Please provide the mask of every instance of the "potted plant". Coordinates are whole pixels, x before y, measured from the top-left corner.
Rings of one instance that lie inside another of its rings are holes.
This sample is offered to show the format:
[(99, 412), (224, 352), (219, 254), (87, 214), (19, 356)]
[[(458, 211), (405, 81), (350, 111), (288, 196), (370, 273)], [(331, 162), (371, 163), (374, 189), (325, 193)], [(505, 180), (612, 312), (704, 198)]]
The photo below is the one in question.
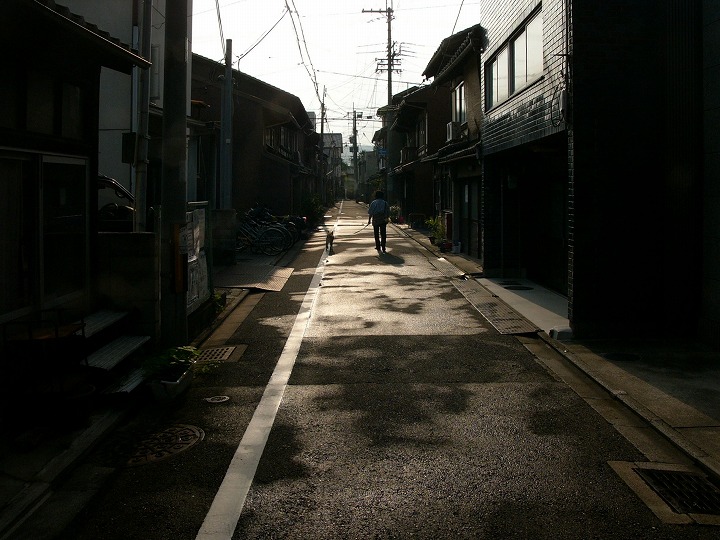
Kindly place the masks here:
[(436, 241), (440, 242), (445, 240), (445, 229), (444, 222), (442, 216), (439, 215), (435, 217), (428, 218), (425, 222), (429, 230), (428, 236), (432, 244), (436, 244)]
[(183, 393), (190, 385), (194, 376), (193, 370), (200, 354), (199, 350), (191, 346), (180, 346), (165, 349), (153, 354), (143, 362), (142, 367), (147, 377), (149, 386), (155, 398), (162, 401), (173, 398)]
[(389, 215), (391, 222), (395, 223), (399, 223), (399, 222), (401, 218), (400, 214), (401, 212), (401, 207), (398, 205), (391, 205), (389, 211)]

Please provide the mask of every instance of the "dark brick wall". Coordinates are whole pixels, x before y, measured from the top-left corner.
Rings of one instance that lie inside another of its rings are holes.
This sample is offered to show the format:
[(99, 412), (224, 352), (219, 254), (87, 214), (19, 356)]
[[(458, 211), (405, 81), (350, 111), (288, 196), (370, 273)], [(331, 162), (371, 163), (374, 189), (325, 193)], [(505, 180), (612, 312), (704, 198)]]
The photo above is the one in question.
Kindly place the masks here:
[(704, 171), (703, 204), (703, 214), (704, 218), (703, 233), (704, 242), (701, 319), (700, 323), (702, 335), (705, 340), (720, 348), (720, 210), (720, 143), (720, 79), (720, 3), (715, 0), (702, 0), (704, 56), (702, 62), (704, 99), (703, 108), (704, 139), (703, 144), (704, 150), (703, 165)]
[[(573, 10), (572, 136), (573, 184), (571, 201), (573, 209), (572, 275), (572, 314), (577, 333), (658, 333), (666, 329), (689, 330), (697, 319), (698, 248), (701, 236), (696, 218), (698, 202), (696, 160), (693, 140), (697, 140), (697, 82), (679, 68), (693, 64), (698, 49), (684, 44), (693, 41), (698, 31), (694, 3), (684, 0), (617, 2), (575, 3)], [(667, 283), (679, 279), (686, 284), (684, 292), (668, 290)]]

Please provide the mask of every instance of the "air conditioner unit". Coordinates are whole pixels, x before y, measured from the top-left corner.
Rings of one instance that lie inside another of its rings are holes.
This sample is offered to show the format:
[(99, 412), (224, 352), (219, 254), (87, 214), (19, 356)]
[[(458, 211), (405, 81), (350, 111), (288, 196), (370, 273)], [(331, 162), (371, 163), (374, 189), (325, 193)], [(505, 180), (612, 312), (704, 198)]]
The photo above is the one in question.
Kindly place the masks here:
[(459, 122), (448, 122), (446, 128), (446, 142), (451, 142), (459, 137)]

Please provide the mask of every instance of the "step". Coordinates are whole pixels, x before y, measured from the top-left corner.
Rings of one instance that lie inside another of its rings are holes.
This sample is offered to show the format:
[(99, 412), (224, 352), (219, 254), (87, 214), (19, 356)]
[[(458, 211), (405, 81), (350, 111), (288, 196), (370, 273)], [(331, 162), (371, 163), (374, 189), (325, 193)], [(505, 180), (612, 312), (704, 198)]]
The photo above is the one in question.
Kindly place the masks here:
[[(115, 367), (126, 358), (136, 351), (143, 345), (150, 340), (150, 336), (121, 336), (87, 356), (87, 365), (91, 367), (97, 368), (108, 371)], [(81, 362), (85, 365), (85, 360)]]
[(126, 375), (118, 380), (103, 391), (104, 394), (128, 394), (147, 380), (147, 373), (141, 368), (137, 368)]
[(85, 322), (84, 334), (85, 338), (89, 338), (107, 328), (118, 322), (128, 315), (128, 312), (124, 311), (110, 310), (100, 310), (83, 318), (83, 320), (78, 322)]

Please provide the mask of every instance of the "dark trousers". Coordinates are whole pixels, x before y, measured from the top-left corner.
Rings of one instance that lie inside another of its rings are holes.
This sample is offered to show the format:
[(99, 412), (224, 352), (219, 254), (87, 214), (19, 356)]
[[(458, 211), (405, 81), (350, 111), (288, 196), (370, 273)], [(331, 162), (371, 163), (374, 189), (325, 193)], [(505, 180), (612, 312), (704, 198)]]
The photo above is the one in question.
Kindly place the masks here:
[(386, 221), (376, 225), (373, 223), (373, 227), (375, 242), (375, 248), (385, 250), (386, 246), (386, 237), (387, 225)]

